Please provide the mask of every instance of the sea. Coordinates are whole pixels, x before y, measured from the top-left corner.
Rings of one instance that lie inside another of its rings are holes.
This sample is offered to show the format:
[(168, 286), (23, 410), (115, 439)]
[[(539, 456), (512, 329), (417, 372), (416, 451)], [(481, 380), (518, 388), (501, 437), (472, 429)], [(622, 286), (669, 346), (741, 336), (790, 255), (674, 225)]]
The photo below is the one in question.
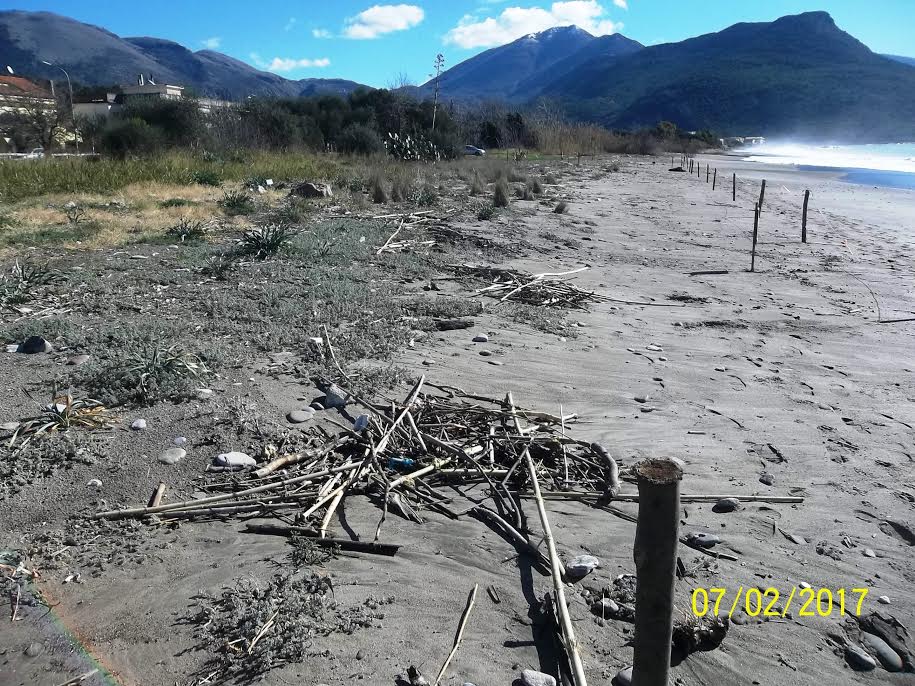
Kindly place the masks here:
[(744, 160), (758, 163), (796, 166), (799, 170), (840, 172), (842, 180), (852, 183), (910, 189), (915, 190), (915, 142), (883, 144), (833, 145), (810, 145), (790, 143), (769, 142), (735, 151), (742, 155)]

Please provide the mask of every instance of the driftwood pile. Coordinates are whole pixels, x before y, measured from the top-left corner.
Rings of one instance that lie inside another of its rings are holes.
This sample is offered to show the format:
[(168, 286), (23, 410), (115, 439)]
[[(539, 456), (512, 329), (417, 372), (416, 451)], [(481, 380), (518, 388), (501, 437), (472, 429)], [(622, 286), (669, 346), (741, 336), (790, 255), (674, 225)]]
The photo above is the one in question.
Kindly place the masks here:
[(486, 266), (452, 265), (456, 274), (490, 282), (487, 286), (477, 289), (475, 293), (498, 299), (501, 302), (512, 301), (530, 305), (571, 308), (585, 310), (587, 304), (610, 300), (594, 292), (581, 289), (566, 280), (551, 278), (572, 275), (589, 269), (584, 267), (564, 272), (533, 274), (518, 270)]

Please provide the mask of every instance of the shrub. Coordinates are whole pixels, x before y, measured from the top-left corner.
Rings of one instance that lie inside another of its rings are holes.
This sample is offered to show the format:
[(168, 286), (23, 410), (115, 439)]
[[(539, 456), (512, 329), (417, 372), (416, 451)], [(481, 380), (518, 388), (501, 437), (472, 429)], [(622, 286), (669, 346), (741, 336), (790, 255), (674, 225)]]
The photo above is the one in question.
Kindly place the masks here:
[(416, 201), (419, 206), (426, 206), (426, 207), (434, 205), (438, 198), (438, 193), (435, 187), (428, 183), (425, 184), (416, 197)]
[(372, 197), (373, 202), (377, 204), (384, 204), (388, 202), (388, 195), (385, 187), (384, 180), (380, 172), (376, 172), (372, 174), (370, 181)]
[(252, 214), (255, 210), (251, 196), (242, 191), (227, 191), (219, 202), (226, 214), (231, 216)]
[(481, 221), (487, 221), (492, 219), (495, 214), (495, 209), (494, 205), (490, 204), (484, 204), (479, 207), (477, 214), (477, 219)]
[(229, 251), (224, 251), (208, 256), (201, 271), (204, 275), (212, 277), (219, 281), (225, 281), (235, 266), (236, 255)]
[(385, 152), (385, 147), (381, 139), (373, 129), (363, 124), (351, 124), (342, 131), (337, 139), (337, 146), (340, 152), (358, 155), (369, 156)]
[(496, 181), (494, 185), (493, 206), (496, 207), (508, 207), (510, 203), (508, 184), (504, 178), (501, 178)]
[(532, 193), (536, 195), (539, 195), (543, 193), (543, 187), (540, 179), (535, 177), (527, 183)]
[(167, 229), (166, 236), (177, 239), (181, 242), (199, 240), (205, 238), (207, 234), (207, 228), (202, 221), (191, 222), (187, 217), (182, 217), (178, 223)]
[(197, 184), (217, 187), (221, 185), (221, 179), (218, 173), (213, 170), (198, 170), (192, 173), (192, 181)]
[(556, 206), (553, 211), (554, 213), (563, 214), (567, 212), (568, 208), (568, 203), (565, 201), (560, 201)]
[(164, 208), (181, 207), (191, 205), (194, 203), (189, 200), (181, 198), (170, 198), (159, 203), (159, 207)]
[(530, 183), (526, 183), (519, 186), (516, 190), (516, 194), (519, 199), (526, 200), (533, 200), (534, 198)]
[(391, 187), (391, 199), (396, 202), (402, 202), (410, 199), (414, 193), (415, 187), (415, 179), (410, 171), (404, 170), (398, 172), (393, 175)]
[(117, 118), (110, 120), (102, 131), (100, 138), (100, 147), (103, 152), (119, 159), (124, 159), (130, 155), (138, 155), (147, 154), (162, 147), (163, 141), (161, 133), (143, 120), (138, 118), (123, 119)]
[(482, 194), (484, 191), (484, 187), (481, 179), (478, 172), (474, 170), (471, 180), (470, 191), (470, 195), (474, 196)]
[(251, 229), (245, 232), (238, 247), (240, 253), (253, 256), (259, 259), (264, 259), (271, 255), (275, 254), (286, 248), (296, 233), (291, 227), (279, 224), (270, 224)]

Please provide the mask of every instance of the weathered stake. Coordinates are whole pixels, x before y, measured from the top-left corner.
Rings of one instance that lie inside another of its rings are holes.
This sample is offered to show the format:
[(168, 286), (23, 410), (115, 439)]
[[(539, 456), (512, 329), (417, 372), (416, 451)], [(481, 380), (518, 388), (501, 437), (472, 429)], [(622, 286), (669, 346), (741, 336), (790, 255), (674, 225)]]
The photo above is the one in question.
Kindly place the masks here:
[(755, 256), (758, 234), (758, 225), (760, 213), (759, 203), (754, 208), (754, 224), (751, 257), (751, 272), (755, 272)]
[(708, 183), (710, 179), (710, 166), (707, 162), (706, 169), (706, 182)]
[(810, 194), (810, 189), (804, 191), (805, 192), (803, 204), (802, 223), (802, 243), (807, 243), (807, 219), (808, 205)]
[(717, 168), (715, 168), (714, 171), (712, 183), (712, 190), (714, 191), (716, 187), (717, 177)]
[(761, 185), (761, 189), (759, 198), (758, 203), (758, 212), (761, 213), (763, 205), (766, 185), (766, 181), (767, 180), (763, 179)]
[(647, 459), (636, 465), (635, 470), (638, 479), (639, 501), (638, 519), (633, 553), (637, 576), (634, 654), (632, 683), (641, 686), (667, 686), (670, 666), (678, 537), (679, 509), (679, 484), (682, 477), (682, 469), (675, 461), (668, 459)]
[(737, 200), (736, 199), (736, 173), (732, 173), (732, 202)]

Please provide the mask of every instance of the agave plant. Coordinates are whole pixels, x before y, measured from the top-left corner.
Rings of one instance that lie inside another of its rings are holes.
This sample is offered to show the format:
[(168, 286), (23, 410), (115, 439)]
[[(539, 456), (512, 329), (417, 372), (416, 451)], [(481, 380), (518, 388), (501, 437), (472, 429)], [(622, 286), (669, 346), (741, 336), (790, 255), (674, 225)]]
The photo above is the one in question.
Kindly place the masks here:
[(69, 394), (53, 397), (50, 403), (42, 407), (39, 415), (24, 419), (13, 433), (9, 444), (10, 448), (21, 438), (23, 446), (33, 438), (50, 433), (68, 430), (72, 428), (101, 429), (110, 427), (111, 419), (107, 409), (98, 401), (91, 399), (76, 399)]
[(138, 391), (144, 398), (152, 394), (154, 384), (159, 384), (164, 379), (189, 376), (196, 377), (210, 373), (209, 369), (197, 355), (184, 351), (178, 344), (163, 348), (157, 347), (149, 348), (142, 353), (135, 353), (131, 356), (125, 370), (137, 380)]
[(243, 235), (239, 245), (240, 252), (262, 259), (274, 254), (284, 249), (296, 234), (295, 230), (285, 224), (268, 224), (247, 230)]

